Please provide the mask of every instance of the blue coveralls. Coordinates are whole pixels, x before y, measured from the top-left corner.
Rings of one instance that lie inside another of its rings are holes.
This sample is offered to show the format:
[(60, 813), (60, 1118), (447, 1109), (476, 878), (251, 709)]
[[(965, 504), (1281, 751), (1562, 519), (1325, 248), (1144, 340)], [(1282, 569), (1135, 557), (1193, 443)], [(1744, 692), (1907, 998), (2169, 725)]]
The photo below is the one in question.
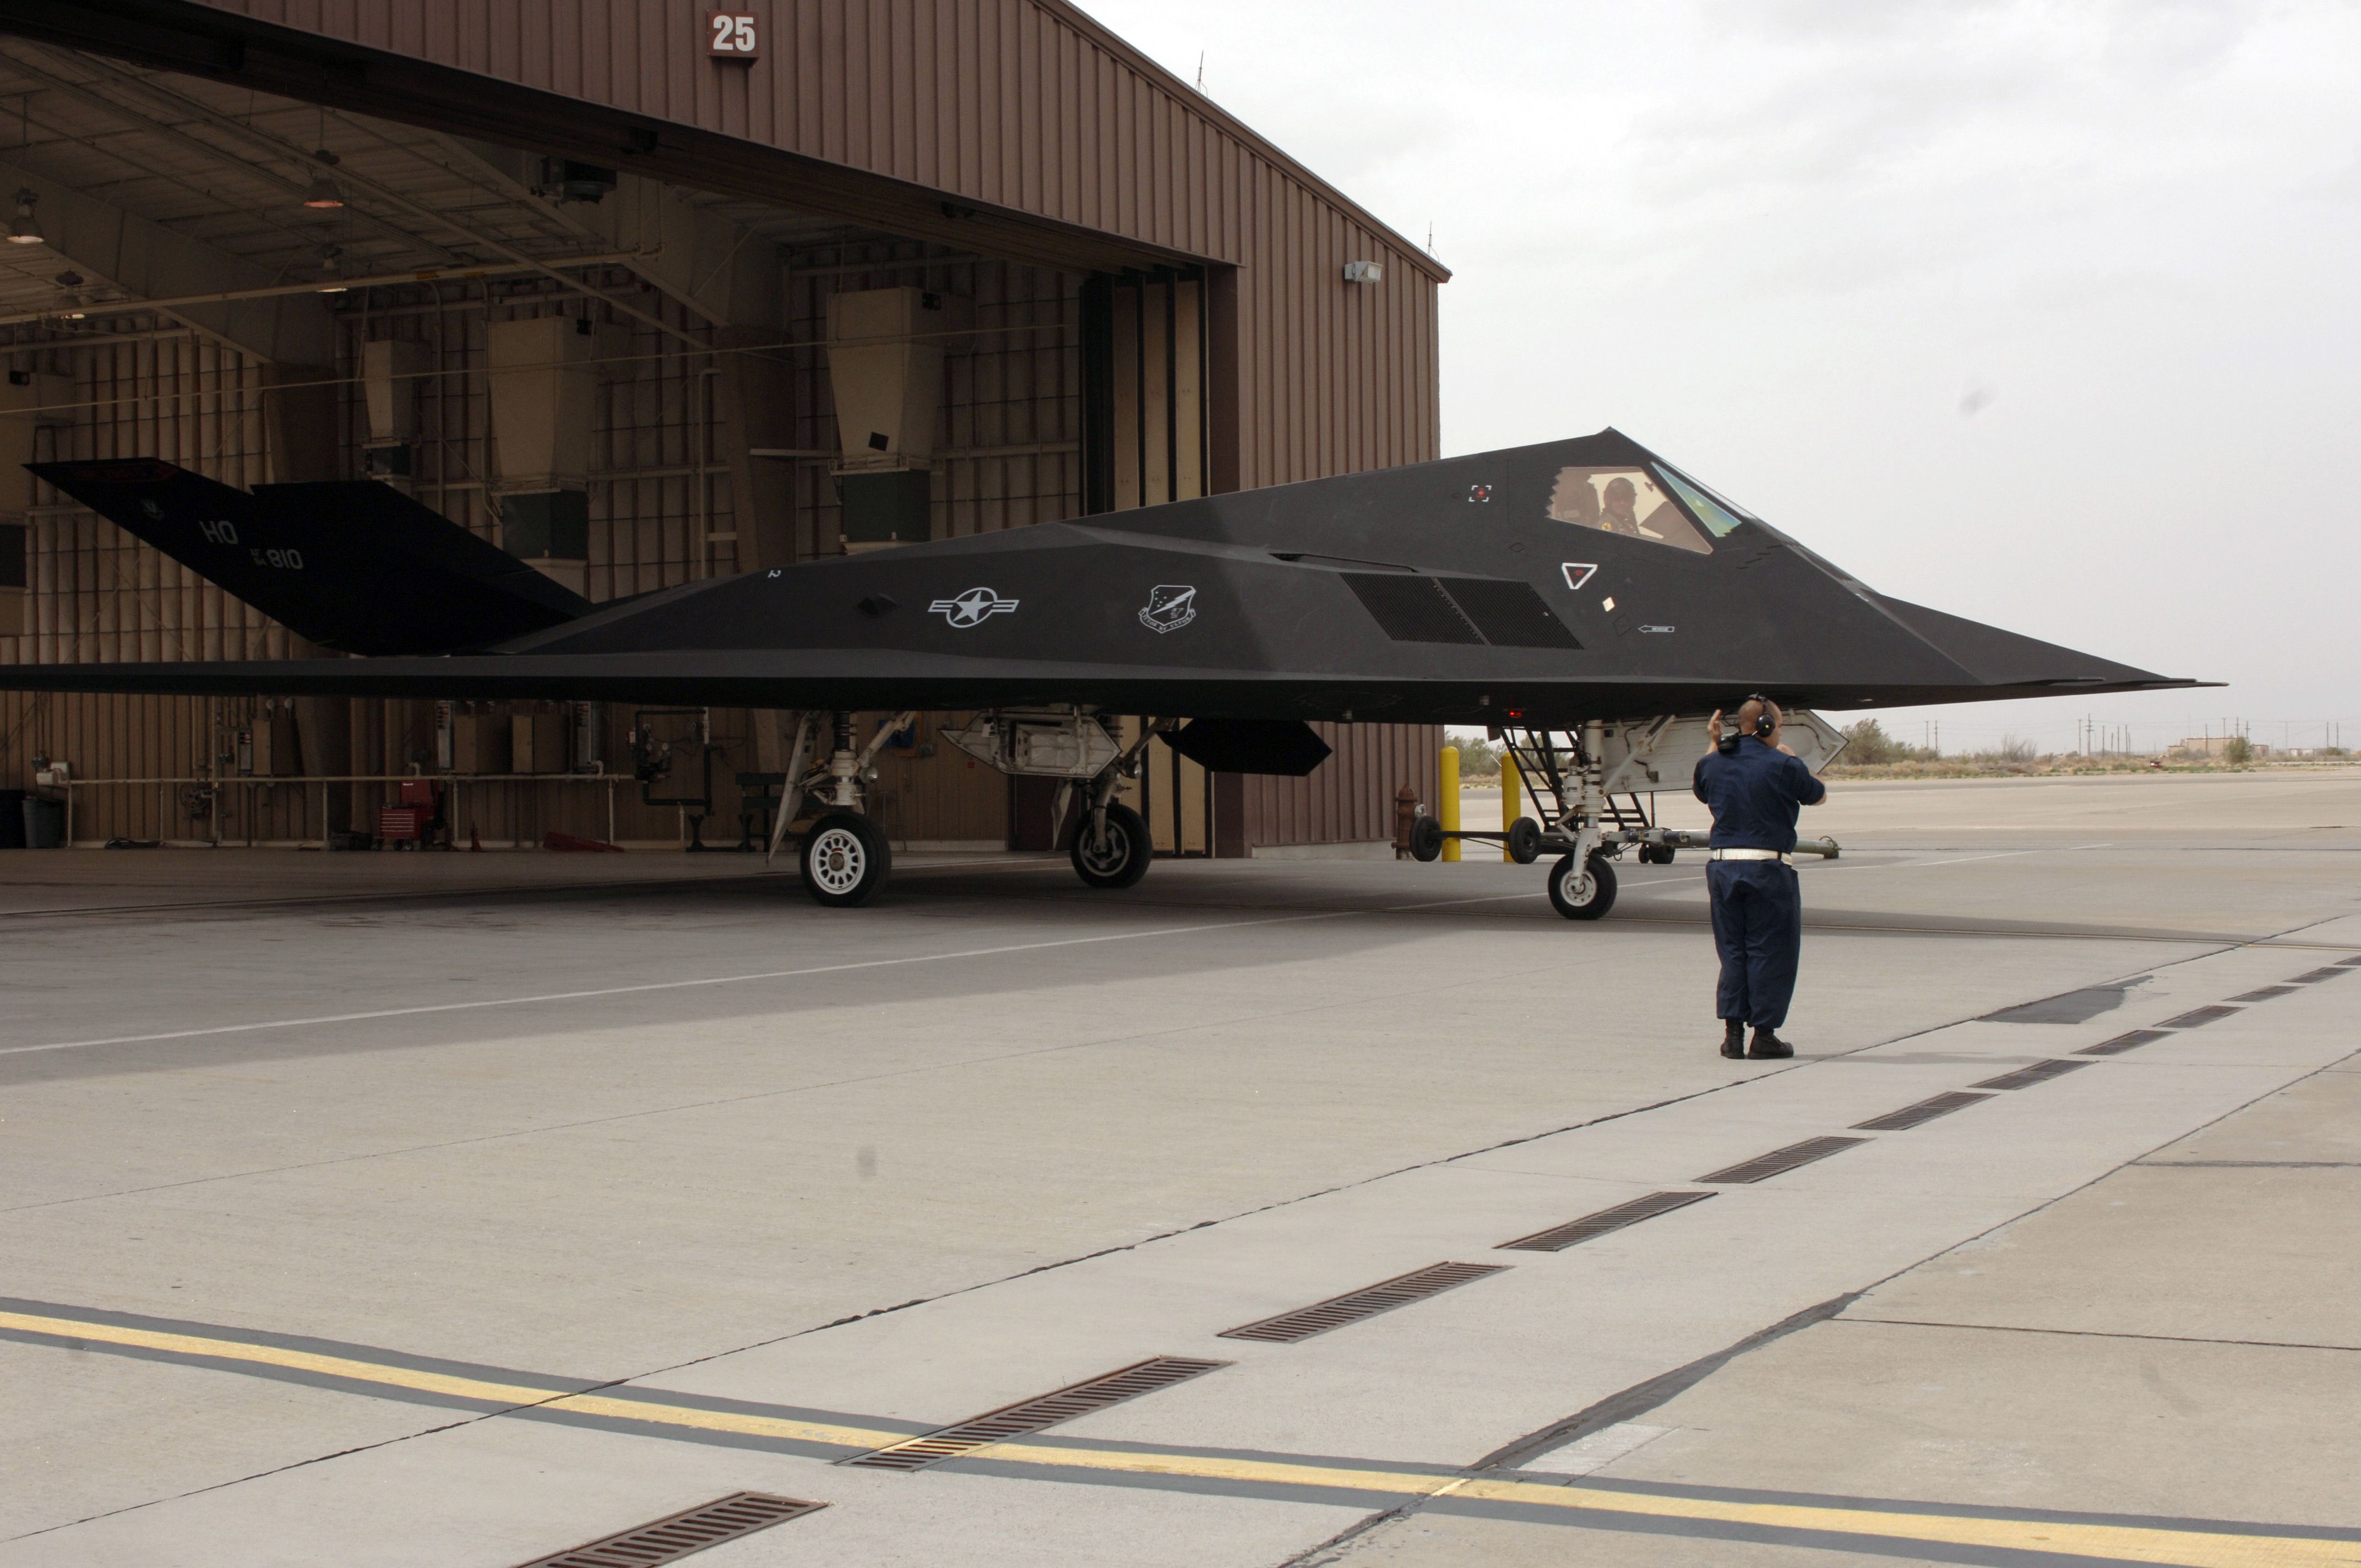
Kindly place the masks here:
[[(1802, 927), (1798, 879), (1792, 866), (1779, 861), (1713, 861), (1707, 867), (1712, 928), (1720, 960), (1717, 1016), (1773, 1030), (1784, 1022), (1797, 976)], [(1709, 846), (1793, 851), (1799, 807), (1824, 799), (1825, 786), (1801, 761), (1751, 735), (1741, 740), (1734, 754), (1709, 751), (1696, 766), (1692, 790), (1714, 816)]]

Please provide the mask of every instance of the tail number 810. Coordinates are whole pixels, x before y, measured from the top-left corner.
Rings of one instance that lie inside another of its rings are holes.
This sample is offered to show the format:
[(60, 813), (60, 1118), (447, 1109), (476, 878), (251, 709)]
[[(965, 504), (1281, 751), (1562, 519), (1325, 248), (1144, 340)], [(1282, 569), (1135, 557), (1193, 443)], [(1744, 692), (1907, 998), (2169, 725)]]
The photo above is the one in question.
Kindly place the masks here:
[(305, 568), (301, 551), (290, 548), (250, 548), (248, 552), (254, 565), (290, 571), (301, 571)]

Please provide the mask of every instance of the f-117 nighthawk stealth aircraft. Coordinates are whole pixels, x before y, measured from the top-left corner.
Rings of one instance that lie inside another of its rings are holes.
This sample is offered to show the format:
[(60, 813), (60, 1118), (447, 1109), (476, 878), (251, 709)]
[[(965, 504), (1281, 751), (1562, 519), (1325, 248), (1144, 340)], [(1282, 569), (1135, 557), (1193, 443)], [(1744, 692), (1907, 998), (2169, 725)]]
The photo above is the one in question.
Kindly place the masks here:
[[(593, 605), (391, 488), (369, 481), (235, 489), (157, 460), (35, 464), (38, 477), (345, 660), (0, 666), (0, 688), (90, 691), (599, 700), (794, 710), (802, 715), (771, 847), (801, 820), (806, 884), (823, 904), (865, 903), (887, 873), (887, 846), (864, 812), (864, 777), (877, 743), (857, 744), (856, 711), (972, 713), (947, 740), (1003, 772), (1060, 779), (1059, 814), (1077, 813), (1072, 863), (1096, 887), (1137, 883), (1153, 852), (1145, 822), (1115, 795), (1154, 733), (1213, 771), (1308, 773), (1329, 751), (1306, 719), (1416, 721), (1485, 727), (1504, 735), (1545, 820), (1521, 819), (1504, 837), (1518, 861), (1557, 853), (1549, 890), (1562, 914), (1595, 919), (1614, 899), (1613, 860), (1628, 849), (1662, 861), (1686, 839), (1656, 827), (1637, 795), (1686, 784), (1710, 711), (1760, 691), (1790, 709), (1789, 739), (1817, 767), (1841, 744), (1831, 726), (1803, 712), (2193, 685), (1881, 595), (1614, 430), (1571, 440), (801, 563)], [(1421, 859), (1441, 845), (1430, 819), (1413, 838)]]

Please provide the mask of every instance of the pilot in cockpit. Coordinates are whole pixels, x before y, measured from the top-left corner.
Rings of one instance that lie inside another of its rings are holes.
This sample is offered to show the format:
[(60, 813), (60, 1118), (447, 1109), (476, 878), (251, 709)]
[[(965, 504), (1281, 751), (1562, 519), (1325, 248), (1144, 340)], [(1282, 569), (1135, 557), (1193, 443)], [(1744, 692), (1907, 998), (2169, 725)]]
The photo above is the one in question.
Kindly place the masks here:
[(1604, 531), (1631, 538), (1648, 537), (1642, 532), (1636, 511), (1637, 490), (1630, 478), (1620, 476), (1609, 481), (1604, 489), (1603, 510), (1597, 525)]

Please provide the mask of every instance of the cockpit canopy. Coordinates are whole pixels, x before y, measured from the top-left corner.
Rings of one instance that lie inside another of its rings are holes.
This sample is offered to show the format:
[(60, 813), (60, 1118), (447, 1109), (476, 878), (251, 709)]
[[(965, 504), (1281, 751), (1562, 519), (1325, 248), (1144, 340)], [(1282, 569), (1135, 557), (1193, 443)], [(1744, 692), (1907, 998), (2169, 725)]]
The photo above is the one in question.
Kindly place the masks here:
[(1743, 521), (1757, 521), (1700, 485), (1664, 465), (1577, 465), (1559, 469), (1547, 514), (1555, 521), (1697, 553), (1711, 553), (1713, 540), (1727, 536)]

